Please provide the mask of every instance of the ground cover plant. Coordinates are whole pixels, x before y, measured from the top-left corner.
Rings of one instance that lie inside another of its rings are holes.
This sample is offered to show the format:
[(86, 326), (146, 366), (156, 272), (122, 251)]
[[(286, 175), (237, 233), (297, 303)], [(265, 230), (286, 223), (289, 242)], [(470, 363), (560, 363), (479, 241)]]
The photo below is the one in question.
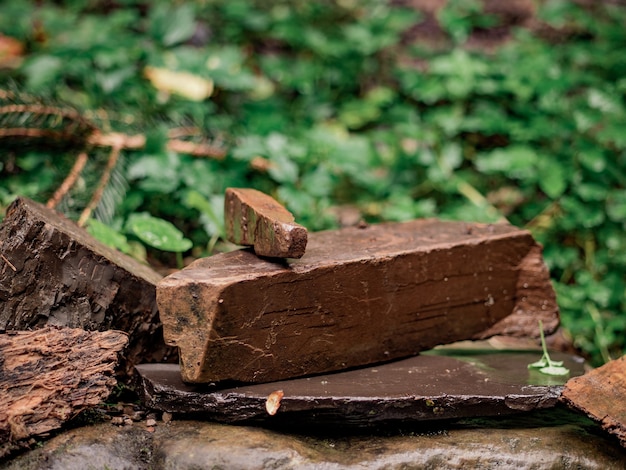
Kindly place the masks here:
[[(0, 133), (0, 214), (17, 194), (45, 202), (53, 197), (85, 148), (84, 169), (58, 202), (58, 209), (83, 222), (93, 234), (138, 257), (174, 267), (184, 256), (204, 256), (219, 248), (223, 234), (222, 205), (226, 186), (255, 187), (278, 198), (311, 230), (332, 228), (354, 216), (371, 222), (433, 216), (491, 223), (504, 219), (529, 230), (543, 244), (560, 305), (565, 330), (596, 365), (624, 353), (626, 286), (626, 63), (624, 59), (626, 8), (609, 1), (582, 6), (565, 0), (539, 1), (533, 28), (512, 31), (513, 39), (486, 51), (470, 47), (472, 34), (505, 28), (507, 19), (486, 9), (480, 1), (450, 1), (434, 17), (446, 40), (433, 45), (412, 34), (428, 17), (405, 2), (220, 0), (185, 2), (99, 1), (5, 1), (0, 1), (0, 129), (56, 129), (62, 132), (39, 139), (32, 133)], [(142, 145), (114, 145), (66, 132), (80, 121), (87, 134), (142, 136)], [(111, 171), (96, 206), (85, 212), (108, 166)], [(195, 153), (170, 142), (175, 141), (210, 149)]]

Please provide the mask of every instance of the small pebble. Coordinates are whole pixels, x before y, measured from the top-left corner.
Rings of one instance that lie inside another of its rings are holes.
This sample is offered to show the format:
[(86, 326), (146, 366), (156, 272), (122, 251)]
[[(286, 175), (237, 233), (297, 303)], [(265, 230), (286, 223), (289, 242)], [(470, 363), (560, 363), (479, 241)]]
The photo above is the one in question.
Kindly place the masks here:
[(124, 425), (128, 426), (133, 424), (133, 420), (129, 417), (125, 416), (124, 419)]
[(153, 433), (155, 432), (155, 428), (150, 426), (151, 427), (147, 427), (146, 430), (148, 432)]
[(111, 424), (120, 426), (124, 424), (124, 418), (120, 416), (116, 416), (111, 418)]
[(168, 423), (171, 421), (172, 421), (173, 417), (172, 413), (168, 412), (163, 412), (162, 417), (162, 421), (167, 424)]
[(146, 426), (151, 427), (157, 426), (156, 425), (157, 423), (155, 419), (151, 418), (146, 420)]

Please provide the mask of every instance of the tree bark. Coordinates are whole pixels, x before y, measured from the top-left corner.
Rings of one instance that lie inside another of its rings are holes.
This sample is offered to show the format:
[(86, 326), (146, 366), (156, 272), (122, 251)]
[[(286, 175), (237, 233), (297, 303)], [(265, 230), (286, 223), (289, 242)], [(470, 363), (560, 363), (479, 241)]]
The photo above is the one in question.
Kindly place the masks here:
[(127, 334), (117, 331), (91, 332), (80, 329), (46, 327), (38, 330), (0, 334), (0, 457), (11, 444), (35, 436), (40, 436), (61, 427), (65, 422), (84, 409), (97, 405), (109, 395), (117, 383), (113, 373), (119, 361), (119, 355), (128, 342)]
[(561, 398), (568, 406), (584, 413), (592, 419), (600, 423), (604, 430), (616, 436), (619, 440), (622, 446), (626, 447), (626, 356), (623, 356), (587, 373), (583, 376), (570, 379), (565, 386)]
[(165, 346), (155, 300), (155, 290), (161, 276), (148, 267), (94, 239), (88, 232), (52, 210), (25, 198), (18, 198), (8, 209), (0, 230), (0, 331), (23, 330), (49, 325), (100, 331), (112, 329), (128, 332), (130, 339), (129, 347), (124, 353), (122, 372), (130, 376), (134, 364), (142, 362), (161, 362), (176, 359), (176, 351)]

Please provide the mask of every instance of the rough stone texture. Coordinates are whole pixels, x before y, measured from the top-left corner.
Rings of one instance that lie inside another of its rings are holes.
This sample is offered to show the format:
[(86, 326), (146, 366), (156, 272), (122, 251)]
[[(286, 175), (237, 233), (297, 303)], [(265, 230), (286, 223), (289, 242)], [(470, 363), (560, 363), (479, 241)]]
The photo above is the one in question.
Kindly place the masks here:
[[(163, 411), (182, 414), (199, 413), (214, 420), (224, 422), (250, 422), (283, 423), (298, 422), (338, 424), (346, 423), (367, 427), (383, 422), (426, 421), (455, 418), (512, 414), (555, 406), (566, 378), (549, 377), (529, 370), (526, 366), (540, 357), (541, 352), (503, 352), (443, 350), (378, 366), (318, 376), (245, 386), (224, 388), (186, 385), (181, 381), (179, 368), (171, 364), (149, 364), (136, 366), (140, 376), (144, 402), (147, 407)], [(554, 352), (553, 357), (563, 360), (573, 376), (583, 374), (583, 360)]]
[(231, 242), (239, 245), (252, 246), (256, 254), (260, 256), (283, 258), (300, 258), (304, 255), (307, 243), (308, 234), (306, 228), (296, 223), (292, 214), (270, 196), (254, 189), (236, 188), (227, 188), (225, 195), (225, 226), (227, 237)]
[(9, 334), (0, 334), (0, 457), (10, 449), (13, 443), (57, 429), (82, 410), (97, 405), (109, 395), (117, 382), (114, 376), (119, 354), (128, 343), (127, 335), (119, 331), (92, 332), (76, 329), (47, 327), (39, 330)]
[(164, 362), (168, 356), (176, 361), (176, 351), (165, 346), (155, 300), (155, 287), (161, 276), (148, 267), (94, 239), (88, 232), (52, 210), (25, 198), (18, 198), (8, 209), (0, 229), (0, 331), (40, 328), (46, 325), (99, 330), (115, 329), (127, 332), (131, 338), (123, 359), (125, 372), (131, 373), (133, 364), (153, 361)]
[(547, 269), (541, 257), (541, 249), (528, 232), (506, 224), (488, 225), (432, 220), (417, 220), (411, 222), (375, 225), (364, 228), (349, 228), (310, 234), (307, 252), (300, 260), (273, 261), (257, 257), (251, 251), (241, 250), (198, 260), (183, 270), (162, 280), (157, 287), (157, 300), (163, 321), (166, 343), (180, 347), (182, 375), (187, 383), (215, 382), (229, 379), (247, 382), (264, 382), (349, 368), (409, 356), (439, 344), (498, 334), (537, 337), (540, 318), (548, 332), (558, 325), (558, 309)]
[(531, 416), (504, 419), (468, 420), (457, 423), (440, 423), (417, 427), (388, 428), (366, 433), (356, 433), (345, 427), (314, 430), (294, 424), (293, 430), (268, 430), (250, 427), (225, 425), (196, 421), (179, 421), (175, 419), (166, 425), (160, 421), (151, 433), (144, 423), (119, 428), (108, 423), (73, 430), (56, 437), (37, 449), (0, 466), (4, 470), (42, 470), (104, 468), (112, 470), (194, 470), (202, 468), (245, 469), (322, 469), (326, 470), (434, 468), (440, 469), (501, 468), (511, 469), (546, 468), (599, 469), (626, 469), (626, 451), (615, 442), (596, 431), (594, 422), (563, 410), (544, 410)]
[(616, 436), (624, 447), (626, 447), (626, 356), (623, 356), (587, 373), (586, 375), (569, 380), (564, 388), (561, 400), (571, 407), (584, 413), (594, 420), (599, 422), (604, 430)]

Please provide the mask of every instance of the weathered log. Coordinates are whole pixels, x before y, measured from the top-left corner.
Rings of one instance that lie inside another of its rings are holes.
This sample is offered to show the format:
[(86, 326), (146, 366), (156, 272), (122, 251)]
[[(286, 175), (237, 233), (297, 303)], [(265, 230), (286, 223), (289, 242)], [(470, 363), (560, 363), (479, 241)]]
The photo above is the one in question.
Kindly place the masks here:
[(439, 344), (499, 334), (523, 336), (538, 336), (538, 319), (542, 320), (547, 332), (553, 331), (558, 324), (558, 309), (547, 269), (541, 258), (541, 249), (528, 232), (509, 225), (484, 225), (432, 220), (414, 221), (314, 233), (310, 235), (307, 252), (302, 259), (277, 262), (259, 258), (250, 251), (242, 250), (198, 260), (183, 270), (164, 278), (157, 287), (157, 300), (163, 323), (166, 343), (180, 347), (182, 376), (186, 382), (197, 383), (223, 381), (263, 382), (339, 370), (409, 356)]
[(582, 412), (600, 424), (604, 430), (616, 436), (619, 440), (622, 446), (626, 447), (626, 356), (623, 356), (587, 373), (583, 376), (570, 379), (566, 384), (561, 397), (562, 401), (572, 408)]
[[(224, 422), (264, 421), (273, 423), (334, 424), (364, 426), (387, 422), (413, 422), (481, 416), (507, 415), (554, 407), (557, 403), (565, 379), (543, 376), (533, 377), (540, 382), (529, 381), (528, 363), (534, 361), (540, 352), (518, 351), (499, 352), (484, 349), (472, 351), (468, 350), (438, 351), (371, 367), (318, 376), (234, 387), (183, 384), (178, 366), (170, 364), (144, 364), (136, 366), (141, 379), (142, 398), (149, 408), (186, 415), (202, 413), (214, 420)], [(583, 374), (583, 362), (575, 357), (555, 352), (554, 357), (565, 362), (572, 375)]]
[(88, 232), (52, 210), (25, 198), (20, 198), (12, 203), (0, 228), (0, 331), (38, 328), (46, 325), (97, 330), (115, 329), (128, 332), (131, 343), (125, 352), (123, 370), (130, 374), (133, 365), (142, 362), (164, 362), (168, 356), (176, 358), (176, 351), (164, 344), (155, 298), (155, 287), (161, 276), (148, 267), (94, 239)]
[(114, 373), (119, 354), (128, 343), (127, 334), (118, 331), (92, 332), (79, 329), (46, 327), (41, 329), (0, 334), (0, 443), (15, 442), (34, 436), (39, 436), (59, 428), (67, 421), (81, 411), (99, 404), (110, 394), (117, 383)]
[(270, 196), (254, 189), (232, 188), (227, 188), (225, 196), (225, 225), (227, 237), (231, 242), (240, 245), (253, 246), (255, 253), (260, 256), (284, 258), (300, 258), (304, 255), (307, 243), (307, 232), (306, 228), (296, 223), (292, 214)]

